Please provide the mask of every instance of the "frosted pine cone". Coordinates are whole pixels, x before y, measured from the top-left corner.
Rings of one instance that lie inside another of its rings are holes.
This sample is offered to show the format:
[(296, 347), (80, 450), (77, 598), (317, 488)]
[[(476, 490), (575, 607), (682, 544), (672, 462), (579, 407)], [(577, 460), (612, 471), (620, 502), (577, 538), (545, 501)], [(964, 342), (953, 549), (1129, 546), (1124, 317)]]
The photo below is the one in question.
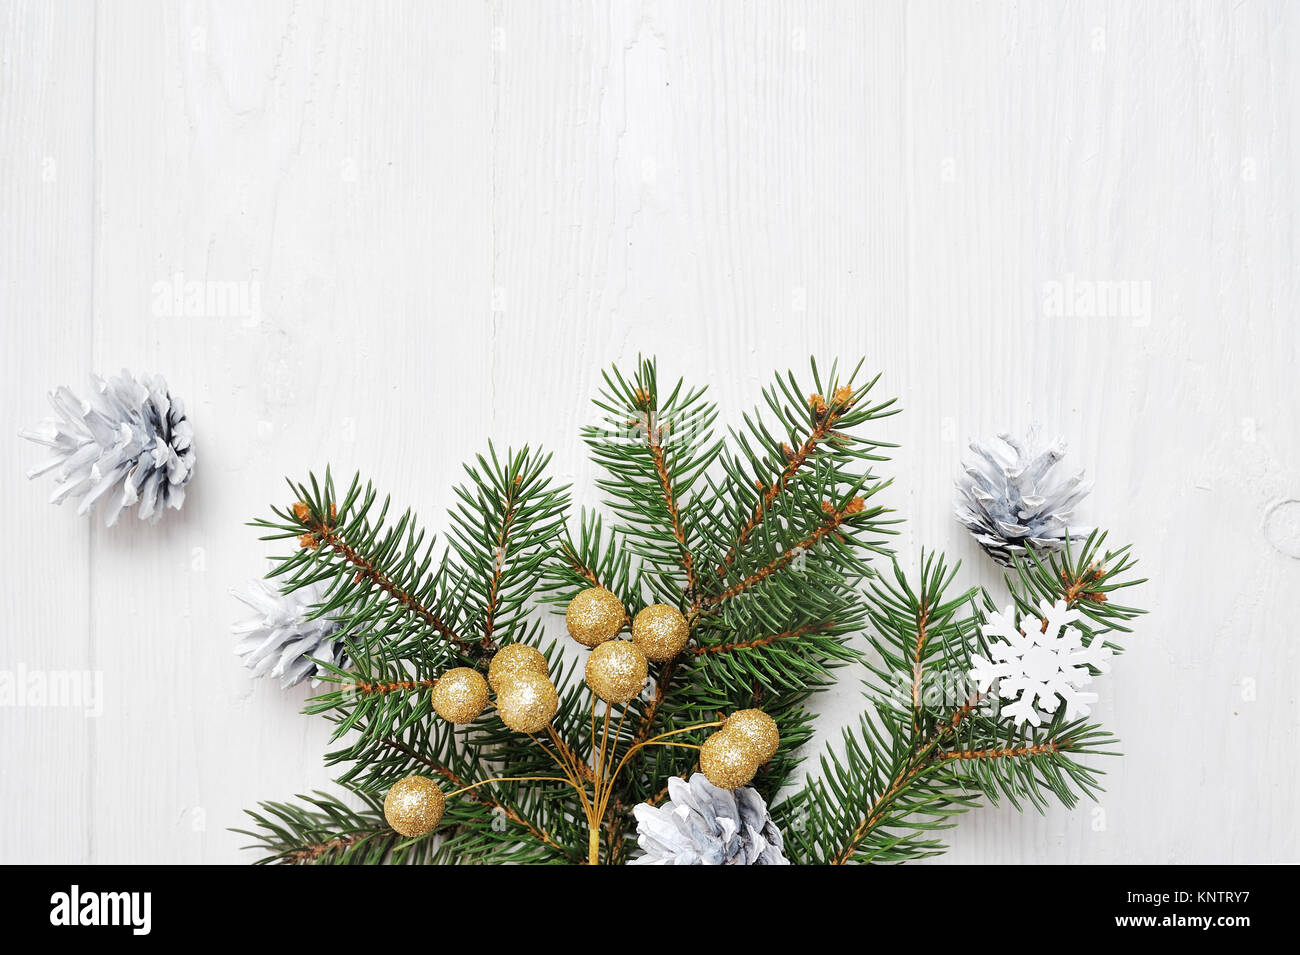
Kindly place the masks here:
[(312, 658), (325, 661), (342, 668), (347, 666), (346, 650), (337, 621), (327, 618), (311, 619), (309, 614), (322, 598), (321, 585), (311, 584), (286, 595), (263, 579), (250, 582), (242, 591), (232, 591), (236, 597), (254, 611), (253, 616), (234, 625), (232, 631), (242, 637), (234, 650), (256, 676), (280, 677), (282, 687), (290, 687), (311, 676), (314, 685), (318, 685), (323, 674)]
[(632, 810), (638, 823), (638, 844), (646, 853), (633, 861), (632, 865), (786, 865), (781, 834), (769, 815), (766, 804), (754, 788), (744, 787), (729, 791), (715, 786), (701, 773), (695, 773), (688, 782), (676, 777), (668, 779), (669, 801), (659, 808), (642, 802)]
[(49, 500), (57, 504), (68, 498), (80, 498), (79, 514), (88, 513), (99, 499), (107, 500), (106, 523), (113, 526), (123, 509), (137, 504), (137, 517), (156, 523), (165, 508), (181, 509), (195, 462), (191, 428), (181, 400), (171, 397), (161, 376), (134, 377), (126, 372), (106, 380), (94, 376), (95, 394), (86, 402), (63, 385), (49, 395), (57, 416), (46, 419), (38, 430), (20, 431), (20, 436), (54, 449), (53, 457), (27, 472), (30, 479), (54, 469), (59, 482)]
[(1011, 565), (1013, 557), (1025, 556), (1030, 548), (1042, 554), (1063, 549), (1065, 538), (1087, 532), (1068, 528), (1073, 507), (1091, 490), (1081, 471), (1069, 477), (1055, 469), (1065, 452), (1065, 444), (1059, 440), (1046, 450), (1034, 450), (1031, 441), (1022, 441), (1006, 433), (998, 435), (999, 443), (985, 445), (975, 441), (969, 446), (977, 458), (964, 466), (964, 474), (957, 479), (955, 513), (989, 555), (1005, 566)]

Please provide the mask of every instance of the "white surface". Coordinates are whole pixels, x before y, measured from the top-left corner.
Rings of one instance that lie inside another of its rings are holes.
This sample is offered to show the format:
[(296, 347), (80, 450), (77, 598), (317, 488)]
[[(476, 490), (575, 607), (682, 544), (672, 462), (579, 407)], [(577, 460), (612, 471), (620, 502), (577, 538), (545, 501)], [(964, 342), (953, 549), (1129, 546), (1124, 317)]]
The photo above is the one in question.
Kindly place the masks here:
[[(285, 496), (282, 475), (359, 467), (438, 528), (461, 460), (494, 438), (553, 448), (557, 472), (588, 494), (593, 474), (576, 437), (603, 365), (654, 352), (664, 371), (706, 380), (733, 421), (777, 368), (802, 367), (807, 354), (866, 359), (906, 409), (881, 431), (900, 443), (889, 500), (909, 519), (899, 548), (941, 547), (966, 560), (963, 581), (998, 580), (950, 515), (950, 484), (965, 438), (1040, 421), (1098, 481), (1082, 515), (1134, 543), (1152, 580), (1139, 597), (1153, 611), (1100, 687), (1098, 713), (1124, 740), (1100, 807), (1022, 816), (1005, 807), (964, 818), (946, 861), (1154, 862), (1297, 861), (1298, 706), (1294, 606), (1299, 570), (1300, 478), (1297, 329), (1300, 8), (1282, 3), (613, 3), (32, 3), (0, 2), (0, 319), (3, 323), (3, 638), (0, 669), (102, 671), (105, 703), (96, 720), (71, 709), (0, 708), (0, 861), (239, 861), (241, 808), (323, 784), (324, 724), (297, 713), (303, 695), (249, 680), (231, 652), (232, 586), (261, 571), (266, 550), (243, 523)], [(131, 522), (110, 530), (44, 503), (51, 486), (22, 479), (40, 452), (11, 436), (44, 415), (46, 389), (120, 366), (162, 373), (192, 409), (200, 461), (187, 508), (154, 529)], [(259, 318), (155, 315), (154, 286), (178, 273), (193, 281), (258, 283)], [(1151, 298), (1102, 317), (1048, 315), (1052, 288), (1079, 281), (1135, 281)], [(826, 705), (828, 731), (853, 714), (857, 691), (851, 678)]]

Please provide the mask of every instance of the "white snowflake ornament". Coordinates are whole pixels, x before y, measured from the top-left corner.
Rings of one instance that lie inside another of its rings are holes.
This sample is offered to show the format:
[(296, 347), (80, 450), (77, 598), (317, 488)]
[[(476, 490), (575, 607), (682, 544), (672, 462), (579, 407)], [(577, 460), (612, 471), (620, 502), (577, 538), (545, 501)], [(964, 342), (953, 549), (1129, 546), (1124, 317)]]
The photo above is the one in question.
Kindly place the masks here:
[(1027, 634), (1019, 628), (1013, 605), (1001, 613), (992, 612), (981, 629), (993, 660), (974, 654), (969, 675), (981, 693), (986, 692), (996, 683), (998, 696), (1010, 704), (1002, 706), (1002, 715), (1018, 724), (1028, 723), (1036, 728), (1065, 702), (1065, 718), (1072, 720), (1088, 716), (1091, 705), (1098, 700), (1097, 694), (1083, 690), (1093, 679), (1091, 668), (1107, 673), (1112, 651), (1097, 637), (1085, 648), (1081, 631), (1072, 625), (1081, 615), (1061, 601), (1052, 604), (1043, 599), (1038, 606), (1045, 625), (1031, 625)]

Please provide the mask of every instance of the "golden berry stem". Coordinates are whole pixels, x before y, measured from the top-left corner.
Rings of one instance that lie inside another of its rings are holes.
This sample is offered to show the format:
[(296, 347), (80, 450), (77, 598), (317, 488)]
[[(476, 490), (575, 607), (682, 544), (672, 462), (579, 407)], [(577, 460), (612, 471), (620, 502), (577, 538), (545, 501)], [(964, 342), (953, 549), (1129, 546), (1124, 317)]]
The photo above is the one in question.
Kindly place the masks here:
[(507, 782), (542, 781), (551, 781), (571, 784), (571, 780), (566, 777), (538, 776), (521, 776), (517, 777), (495, 777), (477, 782), (446, 793), (447, 799), (473, 790), (481, 786), (498, 783)]

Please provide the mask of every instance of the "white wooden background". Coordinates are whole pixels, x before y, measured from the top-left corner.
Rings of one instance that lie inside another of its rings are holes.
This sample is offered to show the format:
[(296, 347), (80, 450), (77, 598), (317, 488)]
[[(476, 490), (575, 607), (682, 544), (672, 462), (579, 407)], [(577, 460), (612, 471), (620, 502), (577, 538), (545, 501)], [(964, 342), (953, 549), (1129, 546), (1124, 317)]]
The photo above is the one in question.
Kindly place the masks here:
[[(577, 438), (602, 366), (653, 352), (665, 371), (708, 381), (733, 422), (775, 370), (804, 364), (807, 354), (866, 360), (906, 409), (880, 431), (900, 443), (889, 500), (909, 520), (899, 545), (907, 559), (936, 546), (964, 559), (963, 582), (999, 580), (950, 515), (950, 483), (966, 439), (1039, 421), (1098, 482), (1081, 516), (1134, 543), (1152, 580), (1139, 595), (1152, 612), (1102, 690), (1101, 716), (1125, 741), (1100, 806), (1022, 816), (1009, 809), (973, 812), (954, 834), (950, 862), (1296, 862), (1300, 778), (1295, 601), (1300, 581), (1300, 423), (1296, 402), (1300, 6), (1269, 2), (1063, 3), (820, 2), (48, 3), (2, 1), (0, 9), (0, 305), (4, 347), (0, 668), (102, 671), (104, 710), (0, 708), (0, 861), (239, 862), (241, 808), (324, 784), (324, 724), (297, 713), (305, 694), (250, 680), (231, 652), (232, 586), (262, 572), (266, 550), (243, 523), (284, 497), (282, 475), (360, 468), (438, 526), (461, 460), (495, 439), (553, 448), (557, 473), (588, 495), (593, 475)], [(105, 527), (44, 503), (51, 485), (22, 478), (41, 452), (12, 436), (44, 415), (47, 389), (123, 367), (162, 373), (192, 410), (200, 462), (187, 507), (158, 526)], [(261, 296), (257, 315), (156, 315), (153, 287), (182, 273), (187, 281), (248, 283)], [(1047, 314), (1044, 290), (1067, 280), (1135, 282), (1151, 294), (1150, 310), (1074, 318)], [(825, 705), (827, 733), (853, 716), (857, 690), (852, 678)]]

